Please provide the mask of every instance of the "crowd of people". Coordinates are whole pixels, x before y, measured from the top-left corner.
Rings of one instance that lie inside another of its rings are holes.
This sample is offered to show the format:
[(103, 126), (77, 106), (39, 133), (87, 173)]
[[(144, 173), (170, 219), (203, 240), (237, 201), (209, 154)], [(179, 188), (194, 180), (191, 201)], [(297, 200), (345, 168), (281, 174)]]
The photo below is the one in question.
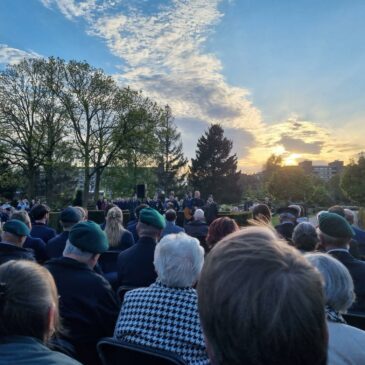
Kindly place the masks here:
[[(2, 227), (0, 249), (0, 364), (102, 364), (97, 352), (97, 343), (105, 337), (151, 349), (162, 350), (175, 355), (188, 365), (234, 365), (238, 364), (259, 365), (337, 365), (365, 363), (365, 332), (346, 323), (344, 313), (365, 314), (365, 232), (355, 225), (355, 214), (339, 205), (317, 213), (316, 222), (308, 220), (300, 206), (294, 205), (278, 209), (280, 223), (273, 228), (271, 210), (265, 203), (252, 206), (252, 219), (242, 228), (232, 218), (212, 216), (197, 191), (178, 205), (173, 205), (173, 195), (160, 211), (148, 203), (134, 206), (132, 219), (126, 224), (123, 220), (123, 206), (108, 203), (104, 208), (106, 221), (100, 225), (88, 220), (88, 212), (82, 207), (67, 207), (60, 214), (61, 234), (48, 226), (50, 209), (45, 204), (35, 204), (29, 212), (24, 208), (13, 211)], [(176, 225), (177, 210), (187, 208), (184, 225)]]

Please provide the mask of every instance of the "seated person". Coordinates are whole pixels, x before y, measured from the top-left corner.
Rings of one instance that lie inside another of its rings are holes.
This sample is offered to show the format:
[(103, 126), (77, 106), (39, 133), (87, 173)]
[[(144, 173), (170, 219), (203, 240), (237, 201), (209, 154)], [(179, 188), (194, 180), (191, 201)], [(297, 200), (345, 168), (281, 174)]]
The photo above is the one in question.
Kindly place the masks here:
[(177, 225), (176, 224), (177, 215), (175, 210), (173, 209), (168, 209), (165, 214), (166, 226), (162, 232), (161, 237), (163, 237), (167, 235), (172, 233), (176, 234), (181, 232), (185, 232), (184, 228), (181, 227)]
[(47, 270), (39, 265), (29, 261), (21, 260), (17, 261), (10, 261), (0, 266), (0, 365), (34, 365), (38, 364), (67, 365), (81, 365), (80, 363), (61, 353), (52, 351), (46, 345), (59, 327), (58, 295), (54, 280)]
[(278, 238), (269, 227), (247, 227), (222, 239), (207, 256), (198, 284), (198, 307), (211, 363), (217, 365), (294, 365), (327, 365), (327, 332), (324, 309), (324, 299), (321, 276), (297, 250)]
[(204, 210), (200, 209), (196, 209), (193, 216), (193, 221), (187, 223), (184, 228), (187, 234), (198, 239), (200, 239), (199, 240), (203, 247), (205, 247), (205, 242), (208, 231), (208, 227), (209, 227), (205, 220)]
[(257, 204), (253, 206), (252, 211), (253, 221), (265, 224), (270, 225), (271, 223), (272, 216), (270, 208), (265, 204)]
[(328, 365), (365, 364), (365, 350), (364, 346), (365, 340), (365, 332), (357, 328), (347, 325), (341, 313), (346, 313), (353, 303), (355, 298), (353, 281), (349, 272), (343, 264), (334, 258), (327, 254), (317, 253), (312, 253), (305, 256), (314, 267), (316, 267), (323, 277), (324, 288), (326, 303), (326, 312), (329, 334)]
[(209, 364), (209, 362), (201, 329), (197, 305), (197, 294), (193, 288), (199, 277), (204, 258), (204, 252), (197, 239), (190, 237), (183, 233), (167, 235), (157, 244), (154, 259), (154, 264), (158, 280), (147, 288), (136, 289), (126, 293), (122, 307), (116, 326), (114, 335), (117, 339), (162, 350), (173, 352), (178, 355), (188, 364)]
[(305, 222), (301, 222), (294, 229), (292, 238), (293, 244), (301, 253), (315, 251), (319, 242), (319, 238), (317, 232), (315, 228), (311, 223)]
[(28, 260), (35, 261), (34, 252), (33, 250), (24, 248), (23, 245), (30, 231), (28, 227), (22, 222), (18, 220), (14, 220), (10, 219), (3, 226), (3, 231), (1, 235), (0, 250), (0, 265), (8, 261), (13, 260)]
[(56, 231), (52, 228), (47, 225), (49, 218), (49, 214), (50, 210), (49, 207), (43, 204), (37, 204), (30, 210), (30, 215), (33, 221), (31, 232), (31, 237), (41, 238), (46, 244), (49, 240), (57, 235)]
[(156, 280), (156, 273), (154, 268), (153, 261), (156, 244), (160, 237), (162, 231), (165, 227), (165, 219), (157, 210), (148, 207), (141, 210), (139, 216), (139, 221), (137, 225), (137, 228), (139, 239), (136, 244), (126, 250), (122, 251), (119, 255), (117, 263), (118, 273), (118, 286), (124, 286), (139, 287), (148, 286)]
[(297, 209), (288, 207), (280, 208), (277, 210), (277, 214), (279, 214), (280, 224), (276, 225), (275, 228), (277, 232), (279, 235), (290, 243), (292, 243), (292, 235), (295, 227), (297, 223), (298, 211)]
[(137, 242), (139, 238), (138, 236), (137, 229), (137, 224), (139, 219), (139, 215), (141, 210), (148, 207), (148, 205), (146, 204), (141, 204), (137, 206), (134, 212), (135, 219), (131, 219), (127, 224), (127, 230), (132, 233), (133, 237), (135, 242)]
[(100, 275), (93, 270), (99, 258), (100, 254), (108, 250), (108, 242), (105, 234), (96, 223), (89, 221), (79, 223), (72, 227), (62, 258), (56, 258), (47, 262), (46, 267), (53, 276), (60, 295), (60, 312), (65, 329), (64, 339), (68, 341), (75, 347), (79, 361), (85, 364), (100, 364), (96, 350), (96, 344), (100, 338), (112, 335), (115, 322), (119, 312), (119, 305), (115, 295), (109, 283)]
[(228, 235), (239, 230), (239, 226), (237, 225), (236, 221), (228, 217), (222, 217), (216, 219), (210, 224), (206, 240), (206, 242), (209, 252), (215, 244)]
[[(43, 264), (48, 258), (46, 251), (46, 244), (42, 239), (33, 237), (30, 235), (28, 235), (23, 245), (23, 248), (33, 249), (35, 257), (38, 263)], [(32, 227), (30, 218), (28, 214), (25, 210), (20, 210), (22, 211), (17, 211), (12, 214), (11, 219), (15, 219), (21, 221), (26, 224), (30, 231)]]
[(65, 248), (69, 235), (70, 231), (74, 225), (83, 220), (82, 217), (82, 212), (78, 208), (74, 207), (66, 207), (60, 214), (60, 223), (63, 229), (63, 232), (59, 234), (55, 237), (49, 240), (46, 247), (47, 254), (49, 258), (55, 258), (62, 257), (63, 252)]

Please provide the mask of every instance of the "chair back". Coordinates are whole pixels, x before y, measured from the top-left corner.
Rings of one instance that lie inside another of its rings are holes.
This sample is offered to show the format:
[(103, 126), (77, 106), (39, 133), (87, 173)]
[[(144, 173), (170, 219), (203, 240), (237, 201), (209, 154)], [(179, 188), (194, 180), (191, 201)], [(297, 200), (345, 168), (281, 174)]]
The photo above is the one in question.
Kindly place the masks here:
[(362, 330), (365, 330), (365, 316), (364, 314), (348, 313), (347, 314), (343, 314), (343, 316), (348, 325), (355, 327)]
[(129, 343), (117, 340), (113, 338), (102, 338), (97, 345), (97, 350), (103, 365), (157, 365), (186, 365), (186, 362), (176, 355), (172, 353), (152, 348)]
[(120, 251), (112, 250), (102, 253), (98, 261), (99, 264), (103, 272), (104, 273), (117, 272), (117, 262)]

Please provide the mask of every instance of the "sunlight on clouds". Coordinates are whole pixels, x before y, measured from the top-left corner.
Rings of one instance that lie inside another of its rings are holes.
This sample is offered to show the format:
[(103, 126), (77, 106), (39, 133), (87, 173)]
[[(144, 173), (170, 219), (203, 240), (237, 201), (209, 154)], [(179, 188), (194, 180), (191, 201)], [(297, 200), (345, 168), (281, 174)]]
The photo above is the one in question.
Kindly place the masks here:
[(8, 45), (4, 44), (0, 44), (0, 64), (8, 64), (13, 65), (19, 63), (22, 59), (27, 58), (37, 58), (42, 56), (33, 51), (26, 51), (15, 48), (9, 47)]

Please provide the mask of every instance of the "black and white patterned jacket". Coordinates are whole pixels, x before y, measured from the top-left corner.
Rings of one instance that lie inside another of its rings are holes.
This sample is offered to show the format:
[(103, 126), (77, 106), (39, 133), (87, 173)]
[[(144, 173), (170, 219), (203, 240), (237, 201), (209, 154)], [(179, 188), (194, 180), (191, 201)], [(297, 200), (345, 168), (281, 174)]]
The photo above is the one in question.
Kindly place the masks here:
[(116, 326), (114, 336), (118, 339), (175, 353), (185, 360), (190, 365), (205, 365), (209, 363), (200, 323), (197, 304), (197, 294), (194, 288), (172, 288), (164, 285), (157, 281), (149, 287), (136, 289), (126, 293), (119, 317)]

